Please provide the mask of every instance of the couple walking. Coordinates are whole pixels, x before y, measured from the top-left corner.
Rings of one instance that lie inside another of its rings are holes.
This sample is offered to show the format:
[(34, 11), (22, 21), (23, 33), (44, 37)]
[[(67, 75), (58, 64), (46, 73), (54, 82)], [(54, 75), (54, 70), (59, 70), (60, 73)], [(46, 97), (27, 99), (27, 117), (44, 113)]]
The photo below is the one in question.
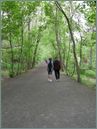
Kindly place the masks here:
[(52, 82), (52, 73), (54, 69), (54, 71), (56, 80), (60, 79), (60, 73), (61, 65), (60, 61), (56, 58), (55, 59), (53, 62), (52, 58), (49, 58), (49, 60), (47, 64), (49, 65), (47, 65), (48, 77), (48, 81)]

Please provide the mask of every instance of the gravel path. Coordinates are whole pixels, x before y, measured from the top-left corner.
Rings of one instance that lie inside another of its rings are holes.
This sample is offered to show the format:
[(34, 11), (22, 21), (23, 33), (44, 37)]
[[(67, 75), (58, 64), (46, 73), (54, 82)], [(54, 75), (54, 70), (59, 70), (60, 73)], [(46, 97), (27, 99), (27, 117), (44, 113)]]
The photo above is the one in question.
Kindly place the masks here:
[(6, 81), (2, 82), (1, 93), (2, 91), (1, 101), (2, 99), (2, 108), (1, 106), (2, 112), (2, 128), (55, 128), (95, 128), (96, 126), (96, 93), (95, 91), (84, 86), (69, 78), (62, 75), (60, 81), (56, 82), (54, 78), (53, 82), (47, 82), (47, 77), (46, 66), (41, 66), (20, 76), (16, 77), (12, 79), (7, 79)]

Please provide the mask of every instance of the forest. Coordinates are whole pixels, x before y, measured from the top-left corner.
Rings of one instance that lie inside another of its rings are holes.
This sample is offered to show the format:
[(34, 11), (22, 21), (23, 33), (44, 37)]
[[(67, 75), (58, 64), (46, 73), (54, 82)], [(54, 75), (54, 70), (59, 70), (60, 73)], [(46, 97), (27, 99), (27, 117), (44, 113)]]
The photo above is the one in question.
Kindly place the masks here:
[(1, 12), (2, 20), (1, 18), (2, 26), (1, 30), (2, 34), (1, 36), (2, 42), (2, 49), (1, 47), (2, 55), (2, 78), (8, 77), (12, 78), (21, 74), (33, 68), (50, 57), (54, 59), (57, 55), (61, 62), (62, 72), (63, 74), (72, 78), (79, 82), (91, 87), (96, 88), (96, 1), (42, 1), (36, 0), (38, 1), (5, 1), (1, 3)]

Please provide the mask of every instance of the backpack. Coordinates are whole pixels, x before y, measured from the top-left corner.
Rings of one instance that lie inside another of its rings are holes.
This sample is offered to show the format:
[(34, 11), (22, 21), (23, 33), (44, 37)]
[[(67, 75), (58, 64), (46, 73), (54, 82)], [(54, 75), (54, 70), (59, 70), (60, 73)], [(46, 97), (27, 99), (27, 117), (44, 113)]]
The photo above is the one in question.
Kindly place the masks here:
[(56, 60), (54, 62), (54, 70), (60, 70), (61, 66), (60, 65), (60, 61)]

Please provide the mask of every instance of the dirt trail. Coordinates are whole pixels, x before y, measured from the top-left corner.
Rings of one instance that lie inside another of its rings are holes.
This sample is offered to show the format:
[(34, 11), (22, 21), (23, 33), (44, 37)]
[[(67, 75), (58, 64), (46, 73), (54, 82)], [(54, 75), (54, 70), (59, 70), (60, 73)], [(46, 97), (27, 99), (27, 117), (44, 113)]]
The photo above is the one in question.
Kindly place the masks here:
[(46, 66), (41, 66), (18, 77), (4, 81), (2, 84), (1, 90), (2, 94), (1, 99), (2, 103), (1, 111), (2, 109), (2, 119), (1, 124), (2, 122), (2, 128), (44, 128), (42, 127), (49, 128), (95, 128), (96, 126), (96, 93), (95, 91), (84, 86), (69, 78), (62, 75), (60, 81), (56, 83), (55, 78), (52, 83), (47, 81), (47, 77)]

